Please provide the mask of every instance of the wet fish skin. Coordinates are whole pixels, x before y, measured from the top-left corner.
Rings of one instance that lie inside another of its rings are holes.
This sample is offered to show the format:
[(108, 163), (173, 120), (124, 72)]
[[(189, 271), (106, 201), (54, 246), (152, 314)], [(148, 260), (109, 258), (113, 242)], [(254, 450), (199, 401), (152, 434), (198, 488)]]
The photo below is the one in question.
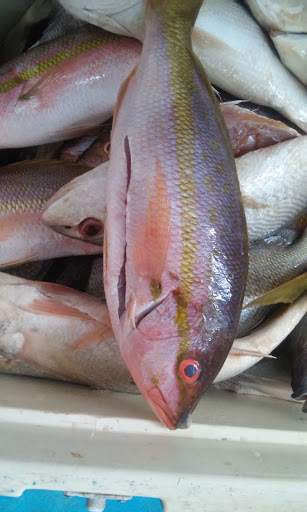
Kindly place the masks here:
[(297, 400), (307, 400), (307, 315), (305, 315), (300, 322), (290, 334), (288, 338), (288, 352), (291, 363), (291, 384), (293, 392), (292, 397)]
[(92, 263), (91, 271), (87, 285), (85, 291), (90, 295), (94, 297), (99, 298), (102, 302), (106, 302), (103, 281), (103, 260), (100, 255), (93, 258)]
[(267, 29), (273, 29), (288, 32), (307, 32), (307, 6), (305, 0), (280, 0), (276, 1), (256, 0), (246, 0), (248, 6), (260, 25)]
[(85, 172), (87, 167), (65, 162), (51, 161), (24, 161), (0, 169), (0, 240), (1, 247), (0, 256), (0, 268), (13, 267), (31, 261), (35, 261), (70, 255), (94, 254), (100, 252), (99, 248), (87, 243), (75, 240), (56, 233), (45, 225), (41, 218), (43, 207), (47, 200), (55, 191), (73, 178)]
[(232, 94), (237, 98), (246, 99), (255, 103), (273, 108), (289, 119), (303, 130), (307, 132), (307, 96), (304, 86), (286, 69), (272, 50), (264, 33), (242, 4), (234, 0), (204, 0), (192, 34), (193, 49), (206, 69), (211, 83)]
[(306, 209), (307, 186), (306, 175), (307, 149), (307, 136), (303, 136), (287, 141), (265, 148), (250, 152), (236, 159), (236, 164), (245, 211), (250, 243), (258, 239), (262, 239), (293, 220)]
[[(0, 273), (0, 321), (2, 328), (0, 335), (0, 372), (51, 378), (86, 384), (96, 388), (100, 388), (139, 393), (138, 388), (134, 385), (121, 357), (116, 340), (111, 333), (111, 325), (106, 306), (87, 295), (62, 286), (48, 283), (38, 283)], [(235, 340), (234, 345), (214, 383), (219, 383), (227, 379), (231, 379), (260, 361), (259, 350), (265, 357), (284, 339), (306, 313), (307, 299), (303, 296), (258, 331), (240, 340)], [(246, 355), (246, 350), (251, 351), (250, 355)]]
[(62, 5), (73, 15), (87, 22), (101, 27), (108, 31), (122, 35), (135, 37), (141, 41), (143, 41), (145, 34), (145, 23), (144, 19), (145, 15), (146, 0), (116, 0), (116, 2), (110, 2), (107, 0), (87, 0), (86, 5), (83, 0), (59, 0)]
[(99, 135), (95, 141), (91, 145), (81, 156), (78, 161), (79, 162), (93, 168), (97, 167), (103, 163), (107, 162), (109, 160), (110, 150), (111, 127), (111, 123), (102, 127)]
[[(284, 246), (275, 246), (261, 242), (256, 243), (249, 248), (249, 268), (243, 304), (244, 306), (261, 295), (293, 279), (307, 270), (307, 230), (304, 235), (297, 241), (290, 245)], [(239, 338), (245, 335), (258, 325), (274, 308), (274, 306), (256, 306), (242, 310), (237, 335)]]
[[(264, 33), (245, 8), (238, 2), (234, 0), (204, 0), (197, 18), (192, 35), (192, 48), (205, 67), (209, 80), (215, 85), (232, 94), (237, 98), (245, 99), (261, 105), (272, 107), (299, 126), (302, 130), (307, 131), (307, 101), (304, 87), (284, 67), (272, 50)], [(82, 0), (61, 0), (62, 5), (75, 15), (87, 21), (102, 26), (109, 31), (132, 35), (142, 41), (144, 40), (144, 24), (145, 2), (138, 2), (126, 0), (106, 5), (105, 0), (93, 1), (89, 0), (85, 8)], [(116, 27), (116, 16), (118, 12), (120, 16), (120, 22)]]
[(106, 305), (85, 294), (60, 285), (35, 282), (0, 273), (0, 312), (1, 320), (0, 343), (0, 354), (5, 357), (2, 363), (0, 357), (0, 371), (10, 368), (9, 360), (20, 361), (22, 365), (11, 365), (15, 371), (22, 371), (23, 364), (28, 374), (31, 370), (63, 380), (85, 383), (90, 386), (121, 391), (134, 391), (135, 385), (121, 357), (118, 346), (114, 339)]
[(234, 152), (234, 156), (238, 157), (248, 152), (258, 149), (276, 144), (299, 136), (298, 132), (292, 128), (288, 127), (285, 123), (260, 115), (253, 111), (242, 107), (235, 102), (226, 102), (220, 104), (222, 114), (224, 118)]
[(15, 59), (0, 67), (0, 108), (2, 113), (0, 125), (0, 148), (23, 147), (69, 139), (83, 134), (112, 117), (118, 91), (121, 84), (138, 60), (141, 50), (141, 45), (138, 41), (107, 33), (96, 27), (87, 25), (65, 35), (31, 49)]
[(282, 61), (287, 68), (305, 85), (307, 85), (307, 34), (294, 34), (272, 33), (270, 35)]
[[(244, 215), (232, 153), (218, 105), (202, 68), (191, 50), (190, 32), (200, 4), (199, 0), (187, 3), (168, 2), (152, 0), (149, 4), (147, 30), (140, 62), (121, 89), (113, 122), (107, 197), (107, 216), (104, 247), (104, 285), (113, 328), (126, 364), (143, 395), (162, 422), (172, 429), (176, 428), (181, 418), (194, 409), (200, 396), (214, 379), (226, 358), (236, 332), (246, 276), (247, 259)], [(194, 385), (185, 383), (178, 375), (181, 362), (187, 359), (198, 360), (202, 370)], [(176, 17), (176, 9), (182, 9), (181, 16)]]
[(13, 268), (9, 268), (8, 270), (3, 270), (4, 273), (8, 273), (12, 275), (26, 279), (38, 281), (43, 280), (45, 275), (46, 275), (54, 260), (42, 260), (44, 261), (39, 261), (27, 263), (18, 266)]
[[(100, 166), (74, 179), (58, 191), (46, 204), (42, 218), (44, 223), (51, 227), (58, 232), (68, 236), (88, 241), (97, 245), (103, 246), (103, 229), (105, 220), (106, 196), (106, 189), (108, 161)], [(80, 194), (82, 194), (82, 200), (80, 203)], [(91, 227), (93, 227), (93, 231), (91, 233)]]

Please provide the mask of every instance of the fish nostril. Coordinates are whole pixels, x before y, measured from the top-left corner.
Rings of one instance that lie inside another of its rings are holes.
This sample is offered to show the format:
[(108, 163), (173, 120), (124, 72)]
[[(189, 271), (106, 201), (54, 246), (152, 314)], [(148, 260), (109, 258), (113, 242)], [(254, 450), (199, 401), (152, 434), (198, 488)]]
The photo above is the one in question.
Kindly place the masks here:
[(101, 222), (97, 219), (93, 218), (87, 218), (80, 223), (78, 227), (80, 234), (84, 236), (91, 237), (92, 237), (96, 236), (102, 232), (103, 226)]

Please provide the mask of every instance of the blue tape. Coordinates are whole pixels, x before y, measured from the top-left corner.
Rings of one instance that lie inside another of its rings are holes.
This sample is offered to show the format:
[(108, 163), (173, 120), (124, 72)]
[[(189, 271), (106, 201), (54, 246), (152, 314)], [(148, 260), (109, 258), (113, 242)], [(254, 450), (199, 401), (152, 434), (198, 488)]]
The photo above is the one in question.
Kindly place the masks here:
[[(86, 497), (67, 497), (60, 491), (34, 490), (25, 490), (20, 497), (8, 497), (0, 496), (0, 512), (88, 512), (86, 505)], [(155, 498), (146, 498), (134, 497), (130, 500), (122, 503), (115, 500), (108, 500), (105, 508), (105, 512), (163, 512), (161, 501)]]

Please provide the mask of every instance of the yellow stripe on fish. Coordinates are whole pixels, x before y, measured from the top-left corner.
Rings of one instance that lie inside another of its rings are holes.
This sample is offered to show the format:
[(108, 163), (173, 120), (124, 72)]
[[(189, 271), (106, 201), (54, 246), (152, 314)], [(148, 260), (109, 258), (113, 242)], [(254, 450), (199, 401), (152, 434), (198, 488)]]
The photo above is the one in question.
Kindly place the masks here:
[(76, 47), (69, 50), (65, 50), (56, 54), (52, 57), (44, 61), (40, 62), (33, 68), (28, 70), (24, 70), (10, 80), (0, 83), (0, 93), (5, 93), (9, 90), (14, 88), (23, 83), (43, 74), (66, 60), (76, 57), (83, 53), (96, 49), (103, 45), (111, 44), (121, 39), (121, 37), (115, 34), (107, 33), (102, 32), (101, 37), (96, 37), (90, 40), (84, 41), (77, 45)]

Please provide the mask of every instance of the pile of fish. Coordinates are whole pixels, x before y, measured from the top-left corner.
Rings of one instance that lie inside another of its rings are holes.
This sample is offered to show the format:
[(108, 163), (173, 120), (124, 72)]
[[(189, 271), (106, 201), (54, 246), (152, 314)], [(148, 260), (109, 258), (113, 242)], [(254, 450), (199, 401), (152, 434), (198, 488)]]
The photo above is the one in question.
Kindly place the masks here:
[(304, 402), (307, 398), (307, 138), (306, 47), (307, 20), (306, 3), (298, 0), (267, 3), (263, 0), (186, 0), (82, 0), (36, 0), (25, 3), (25, 11), (2, 29), (0, 87), (0, 372), (63, 380), (116, 391), (141, 392), (160, 420), (170, 429), (187, 427), (200, 397), (212, 385), (222, 389)]

